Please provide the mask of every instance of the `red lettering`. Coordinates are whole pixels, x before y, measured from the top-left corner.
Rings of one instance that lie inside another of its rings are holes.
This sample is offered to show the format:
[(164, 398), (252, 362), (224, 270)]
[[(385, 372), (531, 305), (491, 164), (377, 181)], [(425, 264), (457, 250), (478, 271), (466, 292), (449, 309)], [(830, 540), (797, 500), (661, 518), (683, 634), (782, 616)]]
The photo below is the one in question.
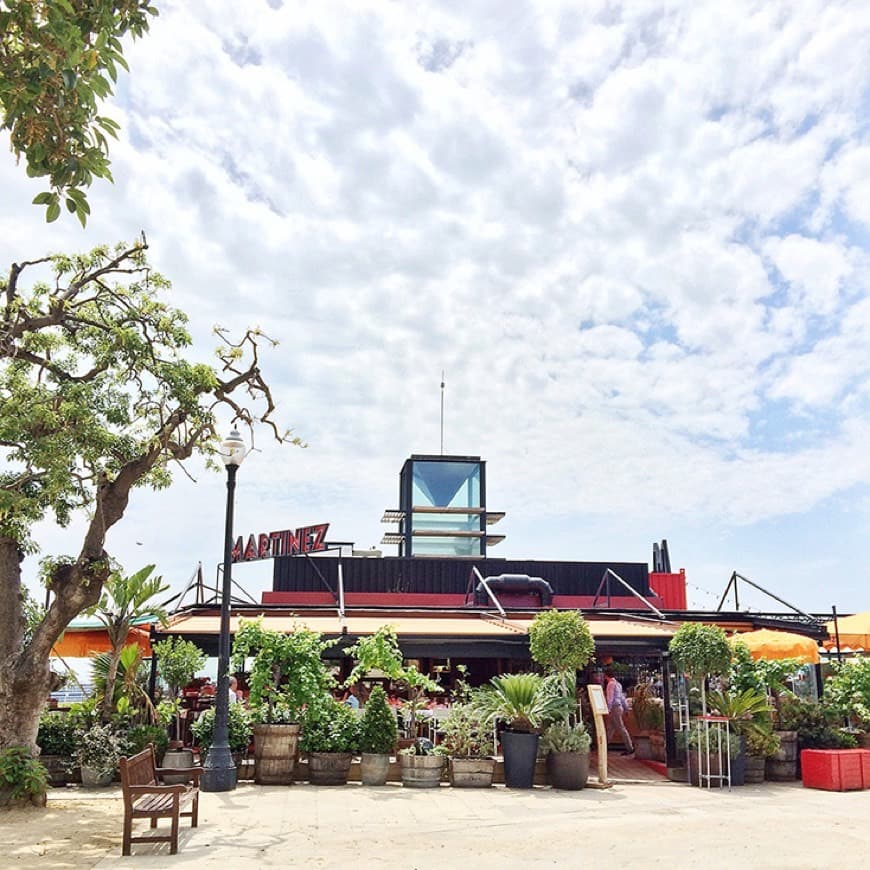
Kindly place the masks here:
[(257, 557), (261, 559), (269, 557), (269, 544), (270, 540), (268, 535), (264, 534), (260, 534), (258, 538), (258, 553)]
[(284, 532), (276, 531), (270, 533), (271, 546), (270, 553), (272, 557), (275, 557), (283, 555), (281, 546)]
[(236, 540), (231, 551), (231, 562), (239, 562), (242, 558), (243, 537), (239, 536)]
[(255, 537), (252, 533), (249, 537), (244, 553), (243, 557), (245, 561), (257, 560), (257, 547)]

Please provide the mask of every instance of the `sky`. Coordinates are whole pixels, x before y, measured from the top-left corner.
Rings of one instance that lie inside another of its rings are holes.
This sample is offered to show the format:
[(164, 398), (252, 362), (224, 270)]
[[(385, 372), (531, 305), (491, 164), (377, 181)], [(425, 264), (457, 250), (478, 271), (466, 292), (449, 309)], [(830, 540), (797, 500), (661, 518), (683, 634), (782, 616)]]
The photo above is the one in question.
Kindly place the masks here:
[[(330, 539), (379, 547), (383, 509), (397, 507), (399, 469), (410, 453), (440, 453), (441, 372), (445, 371), (443, 451), (486, 459), (489, 508), (507, 512), (496, 531), (508, 537), (489, 553), (511, 558), (651, 562), (653, 542), (668, 538), (673, 567), (686, 569), (691, 607), (715, 608), (734, 569), (806, 611), (870, 609), (870, 7), (862, 0), (631, 2), (322, 0), (298, 3), (163, 0), (149, 35), (126, 49), (129, 66), (105, 112), (123, 127), (110, 152), (115, 185), (97, 181), (89, 195), (94, 215), (84, 231), (70, 215), (49, 226), (30, 199), (44, 187), (0, 147), (0, 263), (147, 235), (152, 263), (174, 282), (169, 301), (189, 312), (196, 355), (211, 359), (213, 326), (258, 327), (281, 343), (260, 360), (277, 402), (277, 418), (308, 443), (304, 449), (273, 444), (264, 430), (238, 474), (236, 530), (245, 534), (330, 522)], [(211, 579), (222, 556), (225, 479), (194, 464), (165, 492), (137, 491), (106, 547), (130, 572), (152, 561), (175, 590), (184, 586), (200, 561)], [(37, 531), (43, 554), (78, 551), (82, 520), (63, 531), (46, 522)], [(234, 577), (256, 595), (270, 584), (270, 562), (237, 566)], [(745, 589), (740, 604), (766, 611), (779, 606)], [(32, 583), (37, 560), (28, 559), (23, 574)]]

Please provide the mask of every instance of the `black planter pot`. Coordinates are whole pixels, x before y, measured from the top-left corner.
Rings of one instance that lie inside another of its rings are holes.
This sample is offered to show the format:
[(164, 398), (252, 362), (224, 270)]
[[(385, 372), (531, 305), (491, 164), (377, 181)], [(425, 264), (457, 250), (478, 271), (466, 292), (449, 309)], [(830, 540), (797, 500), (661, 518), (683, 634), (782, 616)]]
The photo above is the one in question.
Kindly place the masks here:
[(504, 731), (501, 736), (504, 760), (504, 775), (505, 785), (509, 788), (531, 789), (534, 784), (535, 766), (538, 750), (539, 734), (509, 731)]

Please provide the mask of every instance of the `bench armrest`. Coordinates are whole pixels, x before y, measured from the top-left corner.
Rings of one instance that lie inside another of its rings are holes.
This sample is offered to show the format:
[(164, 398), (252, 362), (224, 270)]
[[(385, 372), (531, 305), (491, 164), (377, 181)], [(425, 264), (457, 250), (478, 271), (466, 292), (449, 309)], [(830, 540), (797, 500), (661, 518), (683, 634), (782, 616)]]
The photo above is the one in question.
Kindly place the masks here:
[(128, 793), (131, 797), (137, 797), (147, 795), (161, 795), (177, 793), (182, 794), (189, 790), (185, 784), (174, 784), (172, 785), (132, 785), (127, 787), (124, 791)]
[(161, 767), (155, 768), (155, 774), (158, 779), (166, 775), (183, 775), (193, 780), (194, 785), (198, 785), (200, 777), (204, 771), (203, 767), (198, 766), (186, 768), (167, 768)]

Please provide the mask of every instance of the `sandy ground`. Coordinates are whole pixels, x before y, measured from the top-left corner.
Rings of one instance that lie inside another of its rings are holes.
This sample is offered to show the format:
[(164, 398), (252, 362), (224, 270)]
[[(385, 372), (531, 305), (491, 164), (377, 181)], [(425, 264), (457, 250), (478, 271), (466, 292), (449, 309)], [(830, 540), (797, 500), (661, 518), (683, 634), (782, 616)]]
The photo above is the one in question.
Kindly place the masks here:
[(748, 786), (727, 792), (701, 790), (678, 784), (620, 785), (606, 791), (555, 792), (545, 787), (522, 793), (497, 787), (486, 792), (453, 789), (409, 790), (393, 784), (377, 790), (353, 784), (339, 789), (298, 784), (291, 787), (259, 787), (243, 782), (234, 793), (203, 795), (199, 829), (182, 828), (179, 855), (169, 857), (167, 844), (135, 845), (133, 858), (120, 859), (122, 805), (115, 793), (53, 792), (46, 810), (29, 809), (0, 812), (0, 866), (7, 868), (224, 866), (228, 868), (303, 865), (315, 867), (431, 868), (588, 867), (594, 863), (612, 867), (797, 868), (861, 867), (870, 862), (870, 791), (833, 793), (804, 789), (800, 784)]

